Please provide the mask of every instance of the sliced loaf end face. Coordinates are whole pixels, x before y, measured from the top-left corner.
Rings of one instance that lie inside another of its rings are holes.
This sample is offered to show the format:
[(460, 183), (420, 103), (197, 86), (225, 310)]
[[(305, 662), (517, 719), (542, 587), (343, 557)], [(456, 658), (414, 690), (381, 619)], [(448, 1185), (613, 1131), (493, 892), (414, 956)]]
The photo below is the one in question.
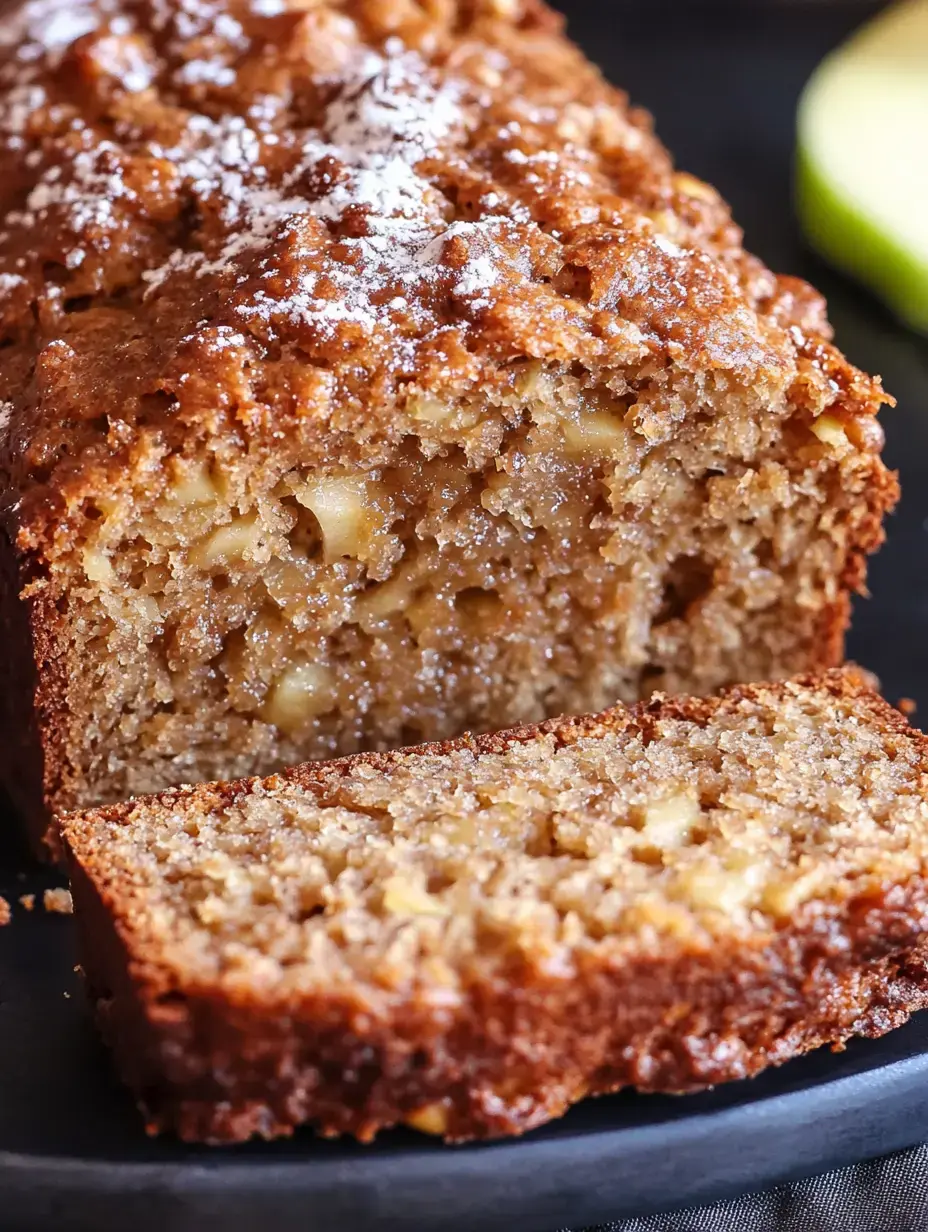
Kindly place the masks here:
[(168, 793), (64, 819), (84, 964), (101, 1023), (153, 1129), (173, 1129), (186, 1138), (224, 1141), (286, 1133), (304, 1122), (365, 1138), (396, 1122), (454, 1139), (522, 1132), (559, 1114), (579, 1098), (629, 1085), (651, 1091), (683, 1091), (750, 1075), (818, 1045), (890, 1029), (926, 1001), (924, 931), (928, 916), (928, 747), (924, 738), (850, 669), (774, 685), (742, 687), (708, 701), (657, 697), (646, 705), (439, 745), (306, 765), (281, 775)]

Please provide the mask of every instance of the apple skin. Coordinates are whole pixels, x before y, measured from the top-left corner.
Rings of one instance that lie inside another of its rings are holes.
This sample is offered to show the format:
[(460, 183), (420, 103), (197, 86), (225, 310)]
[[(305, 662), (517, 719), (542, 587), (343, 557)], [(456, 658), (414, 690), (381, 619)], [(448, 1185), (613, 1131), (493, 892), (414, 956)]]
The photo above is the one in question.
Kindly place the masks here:
[(812, 248), (827, 261), (873, 290), (906, 325), (928, 335), (928, 265), (918, 262), (900, 242), (883, 230), (834, 188), (818, 170), (801, 143), (797, 152), (795, 171), (795, 196), (797, 213), (806, 239)]
[(869, 22), (822, 62), (805, 87), (798, 110), (798, 137), (795, 167), (795, 203), (800, 224), (811, 247), (824, 258), (874, 291), (906, 325), (928, 335), (928, 155), (928, 0), (900, 0)]

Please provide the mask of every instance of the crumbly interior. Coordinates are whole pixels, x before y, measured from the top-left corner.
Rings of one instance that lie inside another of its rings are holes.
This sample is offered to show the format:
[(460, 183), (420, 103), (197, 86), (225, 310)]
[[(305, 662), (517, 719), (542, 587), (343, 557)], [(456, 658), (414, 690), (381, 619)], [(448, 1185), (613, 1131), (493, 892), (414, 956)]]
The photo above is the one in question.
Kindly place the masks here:
[(868, 512), (860, 495), (872, 472), (866, 433), (878, 430), (870, 420), (805, 420), (782, 402), (761, 416), (754, 396), (721, 377), (716, 385), (671, 371), (590, 374), (525, 362), (507, 399), (453, 403), (415, 394), (404, 411), (411, 429), (399, 444), (365, 443), (363, 455), (312, 469), (220, 450), (174, 456), (142, 473), (143, 489), (95, 502), (73, 553), (54, 566), (69, 604), (70, 697), (78, 806), (187, 782), (265, 773), (297, 761), (450, 737), (570, 712), (587, 712), (661, 688), (704, 695), (733, 680), (775, 678), (808, 667), (849, 546)]
[(562, 741), (546, 733), (497, 753), (404, 754), (385, 769), (362, 761), (324, 769), (314, 783), (272, 780), (235, 803), (209, 807), (209, 795), (138, 804), (123, 821), (95, 818), (74, 825), (79, 857), (96, 847), (121, 896), (132, 890), (131, 926), (149, 954), (161, 952), (168, 966), (185, 978), (259, 987), (267, 994), (362, 985), (373, 999), (410, 991), (453, 1004), (469, 982), (515, 956), (546, 975), (569, 976), (586, 957), (712, 946), (719, 939), (761, 939), (787, 919), (833, 910), (842, 900), (924, 868), (928, 842), (925, 766), (919, 743), (858, 704), (822, 691), (791, 690), (772, 701), (770, 694), (724, 702), (706, 722), (665, 716), (652, 727), (624, 718), (567, 734)]

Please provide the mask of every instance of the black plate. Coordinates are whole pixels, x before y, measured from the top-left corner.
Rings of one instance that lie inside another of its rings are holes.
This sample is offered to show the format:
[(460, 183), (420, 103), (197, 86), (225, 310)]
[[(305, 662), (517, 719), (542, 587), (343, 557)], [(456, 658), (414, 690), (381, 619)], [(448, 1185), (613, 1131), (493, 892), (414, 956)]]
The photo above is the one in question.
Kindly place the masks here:
[[(0, 930), (0, 1227), (113, 1230), (309, 1228), (322, 1232), (360, 1229), (525, 1230), (540, 1232), (702, 1202), (880, 1154), (928, 1139), (928, 1014), (880, 1041), (855, 1043), (842, 1054), (816, 1054), (757, 1079), (686, 1099), (622, 1096), (586, 1102), (561, 1121), (515, 1143), (448, 1149), (407, 1132), (385, 1135), (372, 1147), (317, 1141), (308, 1133), (289, 1142), (209, 1152), (146, 1139), (128, 1099), (117, 1086), (91, 1029), (75, 973), (70, 920), (17, 910), (13, 926)], [(813, 262), (801, 249), (789, 213), (789, 172), (795, 99), (814, 63), (873, 5), (827, 2), (717, 5), (643, 3), (637, 6), (591, 1), (572, 5), (573, 31), (612, 76), (656, 113), (660, 131), (685, 166), (721, 186), (747, 230), (748, 243), (775, 267), (804, 274), (828, 292), (840, 344), (863, 367), (882, 373), (901, 406), (885, 415), (889, 462), (901, 469), (906, 496), (870, 576), (874, 599), (859, 604), (850, 652), (881, 676), (889, 697), (914, 696), (928, 715), (928, 639), (922, 637), (928, 611), (928, 345), (897, 328), (875, 305)], [(50, 883), (16, 852), (0, 853), (0, 892), (12, 899)]]

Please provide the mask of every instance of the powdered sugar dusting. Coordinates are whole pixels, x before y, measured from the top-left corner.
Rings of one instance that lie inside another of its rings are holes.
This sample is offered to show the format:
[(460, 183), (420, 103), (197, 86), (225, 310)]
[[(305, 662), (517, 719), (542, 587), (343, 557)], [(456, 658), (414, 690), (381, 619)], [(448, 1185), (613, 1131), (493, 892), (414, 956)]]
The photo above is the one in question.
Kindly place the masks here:
[(45, 103), (47, 97), (43, 88), (34, 84), (25, 83), (14, 87), (7, 93), (0, 104), (0, 130), (11, 148), (18, 149), (23, 147), (25, 143), (23, 137), (31, 118)]
[(214, 36), (234, 43), (244, 41), (244, 32), (240, 22), (229, 13), (217, 10), (212, 0), (154, 0), (152, 6), (153, 24), (156, 29), (163, 30), (172, 28), (180, 41), (192, 41), (205, 36)]
[[(144, 56), (139, 48), (133, 41), (125, 39), (118, 34), (114, 37), (104, 38), (99, 41), (95, 50), (95, 58), (102, 68), (129, 93), (138, 93), (148, 88), (154, 79), (155, 66), (152, 61)], [(113, 21), (112, 26), (123, 24)]]
[(6, 296), (16, 289), (24, 284), (26, 280), (19, 274), (9, 273), (0, 273), (0, 297)]
[[(498, 276), (491, 249), (501, 218), (447, 225), (448, 201), (417, 169), (465, 124), (458, 91), (453, 83), (435, 86), (418, 54), (395, 49), (388, 59), (368, 50), (360, 53), (349, 78), (328, 108), (320, 128), (302, 137), (296, 166), (277, 184), (268, 183), (260, 155), (268, 135), (235, 118), (220, 122), (196, 116), (189, 131), (202, 143), (195, 152), (170, 151), (199, 197), (219, 201), (222, 220), (231, 233), (217, 255), (179, 252), (147, 277), (152, 293), (178, 269), (233, 276), (239, 288), (258, 270), (263, 279), (276, 276), (273, 258), (263, 251), (273, 241), (283, 241), (301, 270), (282, 293), (277, 287), (240, 293), (236, 311), (244, 320), (309, 324), (325, 334), (347, 324), (370, 329), (394, 311), (410, 310), (424, 286), (448, 270), (442, 259), (449, 241), (458, 242), (452, 293), (476, 306), (487, 305)], [(328, 225), (337, 237), (339, 255), (320, 270), (300, 235), (299, 224), (311, 218)], [(313, 197), (310, 186), (322, 167), (324, 191)], [(349, 217), (353, 223), (347, 235), (340, 230)], [(463, 244), (467, 258), (461, 267), (459, 246)]]
[(228, 64), (217, 58), (197, 59), (186, 62), (176, 74), (177, 79), (188, 85), (205, 84), (215, 85), (224, 87), (233, 84), (236, 78), (234, 69)]
[(373, 52), (365, 52), (355, 69), (355, 82), (347, 84), (328, 109), (326, 124), (331, 143), (341, 153), (378, 170), (377, 156), (419, 152), (423, 156), (437, 151), (441, 142), (462, 120), (456, 91), (451, 84), (437, 90), (429, 84), (425, 65), (416, 54), (401, 52), (386, 60)]
[(665, 236), (659, 233), (654, 235), (654, 242), (659, 249), (667, 255), (675, 258), (685, 255), (683, 249)]
[(487, 294), (498, 283), (499, 273), (497, 264), (488, 256), (479, 256), (470, 260), (458, 277), (455, 287), (456, 294), (462, 297), (470, 297), (485, 303), (490, 303)]
[[(153, 0), (153, 25), (158, 30), (169, 32), (168, 47), (179, 55), (183, 62), (174, 74), (177, 81), (185, 85), (226, 87), (235, 84), (236, 73), (230, 58), (247, 50), (249, 41), (241, 22), (230, 13), (216, 8), (215, 0)], [(197, 49), (194, 57), (188, 58), (190, 46)]]
[[(133, 22), (123, 11), (119, 0), (27, 0), (0, 24), (0, 47), (16, 47), (16, 57), (20, 65), (44, 59), (54, 65), (73, 44), (86, 35), (108, 25), (113, 34), (123, 35), (131, 30)], [(204, 39), (220, 44), (215, 54), (202, 54), (186, 62), (178, 72), (179, 79), (187, 84), (231, 85), (235, 79), (235, 69), (224, 59), (224, 51), (247, 51), (249, 42), (241, 22), (231, 13), (217, 8), (213, 0), (152, 0), (152, 24), (156, 30), (171, 30), (175, 51)], [(145, 89), (149, 83), (148, 68), (141, 60), (124, 66), (117, 75), (130, 93)], [(251, 11), (257, 16), (271, 16), (287, 10), (282, 0), (252, 0)]]
[(44, 52), (60, 52), (88, 33), (97, 28), (103, 16), (110, 6), (105, 4), (96, 4), (91, 0), (31, 0), (14, 11), (0, 26), (0, 46), (20, 45), (18, 55), (23, 59), (31, 59)]
[(453, 290), (455, 297), (469, 300), (472, 307), (487, 307), (491, 301), (490, 293), (500, 281), (500, 267), (499, 254), (493, 251), (494, 232), (502, 225), (503, 220), (490, 218), (475, 223), (458, 221), (437, 237), (420, 253), (418, 259), (421, 266), (428, 266), (440, 259), (450, 241), (464, 242), (468, 256), (464, 264), (457, 269)]
[[(35, 226), (41, 217), (53, 209), (62, 209), (70, 227), (77, 232), (93, 229), (107, 231), (116, 224), (115, 202), (132, 200), (135, 195), (124, 179), (119, 162), (120, 151), (112, 142), (100, 141), (94, 148), (78, 152), (68, 164), (54, 165), (45, 170), (28, 196), (25, 209), (7, 214), (7, 225)], [(67, 265), (73, 269), (83, 257), (82, 249), (72, 249), (66, 256)]]
[[(421, 169), (424, 161), (444, 154), (467, 125), (461, 86), (451, 79), (439, 83), (420, 56), (393, 37), (380, 53), (360, 46), (340, 74), (339, 87), (316, 128), (301, 132), (274, 129), (275, 113), (258, 102), (244, 115), (191, 114), (170, 149), (150, 140), (139, 153), (170, 163), (204, 216), (220, 222), (202, 250), (177, 249), (164, 264), (144, 275), (150, 297), (178, 274), (216, 277), (229, 281), (241, 324), (309, 325), (325, 336), (347, 325), (369, 330), (398, 312), (415, 319), (427, 315), (428, 289), (439, 286), (467, 311), (489, 307), (498, 281), (500, 213), (476, 222), (454, 222), (454, 207)], [(54, 62), (73, 40), (99, 28), (92, 54), (105, 73), (129, 93), (148, 89), (159, 70), (155, 59), (130, 37), (134, 20), (119, 10), (118, 0), (31, 0), (20, 12), (18, 28), (3, 32), (10, 42), (20, 39), (16, 73), (0, 106), (0, 132), (12, 146), (25, 146), (30, 115), (48, 102), (33, 73), (40, 60)], [(138, 203), (118, 147), (76, 120), (74, 131), (87, 139), (84, 149), (70, 145), (39, 177), (23, 208), (7, 216), (7, 227), (33, 228), (54, 211), (57, 223), (81, 238), (62, 256), (69, 269), (81, 266), (89, 244), (106, 246)], [(213, 0), (150, 0), (153, 27), (179, 60), (173, 79), (182, 86), (219, 88), (236, 84), (235, 60), (251, 45), (241, 20)], [(251, 0), (243, 9), (257, 17), (272, 17), (288, 8), (287, 0)], [(283, 245), (295, 274), (280, 282), (279, 245)], [(35, 148), (25, 157), (41, 166), (42, 154)], [(286, 153), (280, 160), (267, 156), (276, 144)]]

